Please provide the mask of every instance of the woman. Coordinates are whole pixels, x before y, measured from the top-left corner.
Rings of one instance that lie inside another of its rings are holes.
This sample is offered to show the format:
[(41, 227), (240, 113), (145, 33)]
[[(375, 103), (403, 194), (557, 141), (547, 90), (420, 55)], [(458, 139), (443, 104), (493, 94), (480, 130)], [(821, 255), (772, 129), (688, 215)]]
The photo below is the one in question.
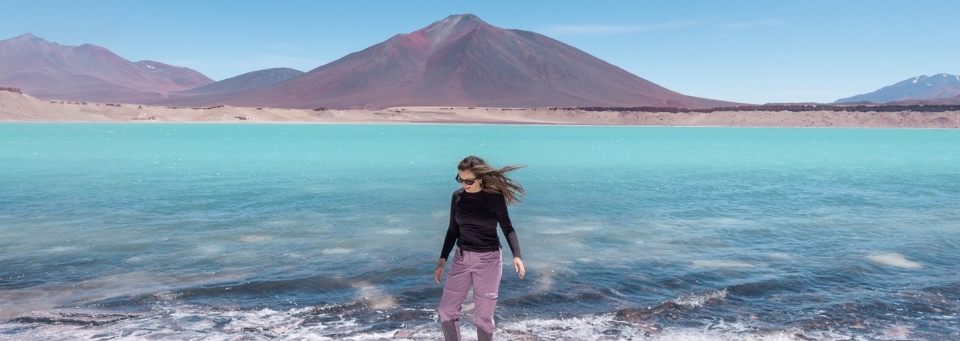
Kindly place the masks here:
[(493, 318), (502, 271), (501, 247), (496, 229), (498, 223), (512, 250), (514, 269), (522, 280), (525, 274), (518, 241), (507, 211), (507, 204), (519, 202), (518, 196), (524, 193), (522, 186), (504, 174), (522, 166), (509, 166), (494, 170), (481, 158), (470, 156), (459, 162), (456, 180), (463, 186), (452, 195), (450, 221), (435, 273), (435, 280), (440, 283), (448, 255), (456, 243), (457, 251), (445, 283), (439, 309), (442, 331), (446, 341), (460, 341), (459, 322), (462, 303), (473, 286), (478, 341), (491, 340), (495, 329)]

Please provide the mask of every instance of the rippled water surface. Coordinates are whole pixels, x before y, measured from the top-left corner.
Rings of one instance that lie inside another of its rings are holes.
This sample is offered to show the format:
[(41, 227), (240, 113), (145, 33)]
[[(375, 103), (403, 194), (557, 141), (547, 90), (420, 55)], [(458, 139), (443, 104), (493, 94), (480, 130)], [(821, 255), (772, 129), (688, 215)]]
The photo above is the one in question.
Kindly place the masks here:
[[(506, 266), (497, 313), (499, 339), (766, 340), (846, 340), (960, 340), (960, 130), (694, 128), (405, 125), (68, 124), (0, 124), (0, 339), (396, 339), (431, 340), (439, 338), (435, 310), (442, 288), (431, 279), (446, 227), (458, 160), (473, 153), (498, 165), (525, 164), (514, 176), (529, 190), (521, 205), (511, 207), (529, 275), (522, 281)], [(465, 305), (464, 336), (473, 336), (470, 304)]]

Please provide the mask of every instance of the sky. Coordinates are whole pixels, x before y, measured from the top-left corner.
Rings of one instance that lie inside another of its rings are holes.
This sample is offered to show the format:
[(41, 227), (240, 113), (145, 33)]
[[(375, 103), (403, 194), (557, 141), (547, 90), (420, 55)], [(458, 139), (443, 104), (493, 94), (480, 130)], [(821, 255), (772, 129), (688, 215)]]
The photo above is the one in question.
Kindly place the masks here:
[(152, 60), (196, 70), (217, 81), (255, 70), (288, 66), (305, 72), (400, 34), (410, 33), (452, 14), (474, 13), (492, 26), (538, 32), (570, 45), (664, 87), (688, 95), (745, 103), (826, 102), (872, 91), (912, 77), (942, 73), (960, 75), (960, 1), (884, 1), (817, 1), (606, 1), (602, 0), (502, 1), (176, 1), (105, 0), (97, 1), (0, 0), (0, 41), (29, 32), (51, 42), (73, 46), (87, 43), (102, 46), (131, 61)]

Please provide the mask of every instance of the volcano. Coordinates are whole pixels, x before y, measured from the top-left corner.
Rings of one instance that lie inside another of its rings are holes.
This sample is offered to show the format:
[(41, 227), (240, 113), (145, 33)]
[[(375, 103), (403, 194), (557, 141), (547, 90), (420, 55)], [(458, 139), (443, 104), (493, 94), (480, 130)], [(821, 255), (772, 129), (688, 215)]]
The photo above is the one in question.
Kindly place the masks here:
[(0, 86), (11, 86), (20, 88), (23, 92), (36, 97), (65, 100), (104, 102), (141, 102), (164, 97), (169, 92), (184, 90), (212, 83), (211, 79), (194, 70), (151, 61), (131, 62), (102, 47), (89, 44), (78, 46), (66, 46), (50, 42), (29, 33), (0, 42)]
[(396, 35), (383, 42), (351, 54), (292, 79), (258, 89), (228, 94), (170, 99), (189, 105), (217, 105), (285, 107), (292, 108), (380, 108), (397, 106), (522, 107), (586, 106), (622, 107), (631, 106), (657, 106), (697, 108), (737, 105), (733, 103), (682, 95), (655, 84), (571, 46), (539, 34), (523, 30), (503, 29), (490, 25), (474, 15), (464, 14), (450, 16), (412, 33)]

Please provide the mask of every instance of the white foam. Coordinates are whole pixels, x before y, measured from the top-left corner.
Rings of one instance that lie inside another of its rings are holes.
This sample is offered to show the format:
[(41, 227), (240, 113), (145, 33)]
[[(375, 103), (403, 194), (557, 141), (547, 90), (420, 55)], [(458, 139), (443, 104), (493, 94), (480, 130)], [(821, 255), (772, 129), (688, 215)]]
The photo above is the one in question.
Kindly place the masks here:
[(703, 294), (697, 294), (678, 297), (670, 301), (676, 304), (692, 308), (701, 306), (711, 301), (725, 298), (728, 294), (728, 289), (721, 289)]
[(906, 259), (904, 255), (897, 253), (879, 253), (866, 256), (866, 259), (882, 265), (904, 268), (910, 268), (914, 269), (923, 267), (920, 263)]
[(258, 235), (251, 235), (247, 236), (244, 236), (239, 239), (243, 242), (250, 243), (268, 241), (272, 239), (272, 238), (268, 236)]
[(537, 278), (534, 282), (534, 287), (533, 292), (540, 293), (551, 291), (554, 285), (554, 280), (555, 272), (551, 271), (548, 273), (544, 273), (537, 277)]
[[(0, 331), (19, 329), (17, 333), (4, 336), (16, 339), (69, 340), (88, 339), (139, 340), (183, 340), (187, 339), (226, 340), (244, 339), (249, 340), (435, 340), (443, 338), (435, 321), (404, 324), (397, 329), (365, 330), (370, 326), (351, 318), (329, 319), (321, 323), (304, 324), (315, 312), (315, 307), (278, 310), (268, 308), (256, 310), (215, 310), (186, 306), (171, 308), (160, 307), (161, 312), (126, 319), (102, 326), (86, 326), (66, 324), (35, 324), (23, 329), (25, 325), (14, 322), (0, 322)], [(566, 318), (533, 318), (520, 320), (498, 321), (496, 336), (498, 340), (637, 340), (672, 341), (688, 340), (697, 341), (782, 341), (815, 338), (819, 340), (861, 340), (865, 338), (835, 330), (804, 331), (796, 329), (760, 331), (746, 324), (726, 322), (722, 319), (706, 322), (705, 326), (698, 328), (665, 326), (657, 324), (620, 321), (612, 314)], [(881, 328), (882, 335), (879, 339), (914, 339), (911, 326), (898, 324)], [(463, 320), (460, 330), (464, 340), (476, 340), (475, 325)]]
[(357, 291), (357, 299), (366, 301), (370, 303), (373, 309), (381, 310), (395, 308), (398, 304), (396, 298), (388, 294), (379, 288), (367, 282), (357, 282), (352, 285)]
[(901, 324), (895, 324), (887, 327), (883, 331), (883, 336), (893, 339), (912, 339), (912, 332), (913, 326), (909, 325)]
[(198, 247), (198, 250), (205, 254), (214, 254), (218, 255), (223, 253), (224, 249), (222, 246), (216, 245), (203, 245)]
[[(627, 324), (616, 320), (610, 314), (601, 316), (568, 318), (564, 319), (534, 319), (516, 322), (504, 323), (498, 326), (498, 339), (509, 340), (644, 340), (671, 341), (726, 341), (730, 340), (747, 341), (780, 341), (795, 340), (794, 336), (798, 331), (787, 330), (758, 333), (743, 332), (750, 328), (739, 324), (726, 324), (720, 323), (702, 329), (688, 328), (664, 328), (650, 324), (634, 323)], [(468, 335), (467, 330), (463, 330), (461, 334)]]
[(0, 313), (0, 321), (11, 318), (18, 314), (62, 307), (80, 306), (93, 302), (121, 297), (133, 297), (158, 293), (164, 293), (174, 289), (184, 287), (184, 283), (200, 286), (237, 280), (249, 277), (249, 273), (231, 272), (207, 273), (188, 276), (175, 276), (147, 271), (134, 271), (136, 272), (120, 273), (87, 279), (81, 282), (56, 284), (52, 283), (20, 289), (0, 290), (0, 307), (5, 307)]
[(155, 293), (152, 296), (162, 301), (171, 301), (180, 298), (184, 294), (180, 293), (177, 293), (169, 291), (165, 291), (161, 292)]
[(351, 249), (343, 248), (329, 248), (331, 249), (326, 249), (321, 252), (325, 255), (350, 254), (352, 251)]
[(780, 253), (770, 253), (769, 255), (768, 253), (768, 258), (776, 260), (790, 260), (794, 259), (794, 257), (788, 254)]

